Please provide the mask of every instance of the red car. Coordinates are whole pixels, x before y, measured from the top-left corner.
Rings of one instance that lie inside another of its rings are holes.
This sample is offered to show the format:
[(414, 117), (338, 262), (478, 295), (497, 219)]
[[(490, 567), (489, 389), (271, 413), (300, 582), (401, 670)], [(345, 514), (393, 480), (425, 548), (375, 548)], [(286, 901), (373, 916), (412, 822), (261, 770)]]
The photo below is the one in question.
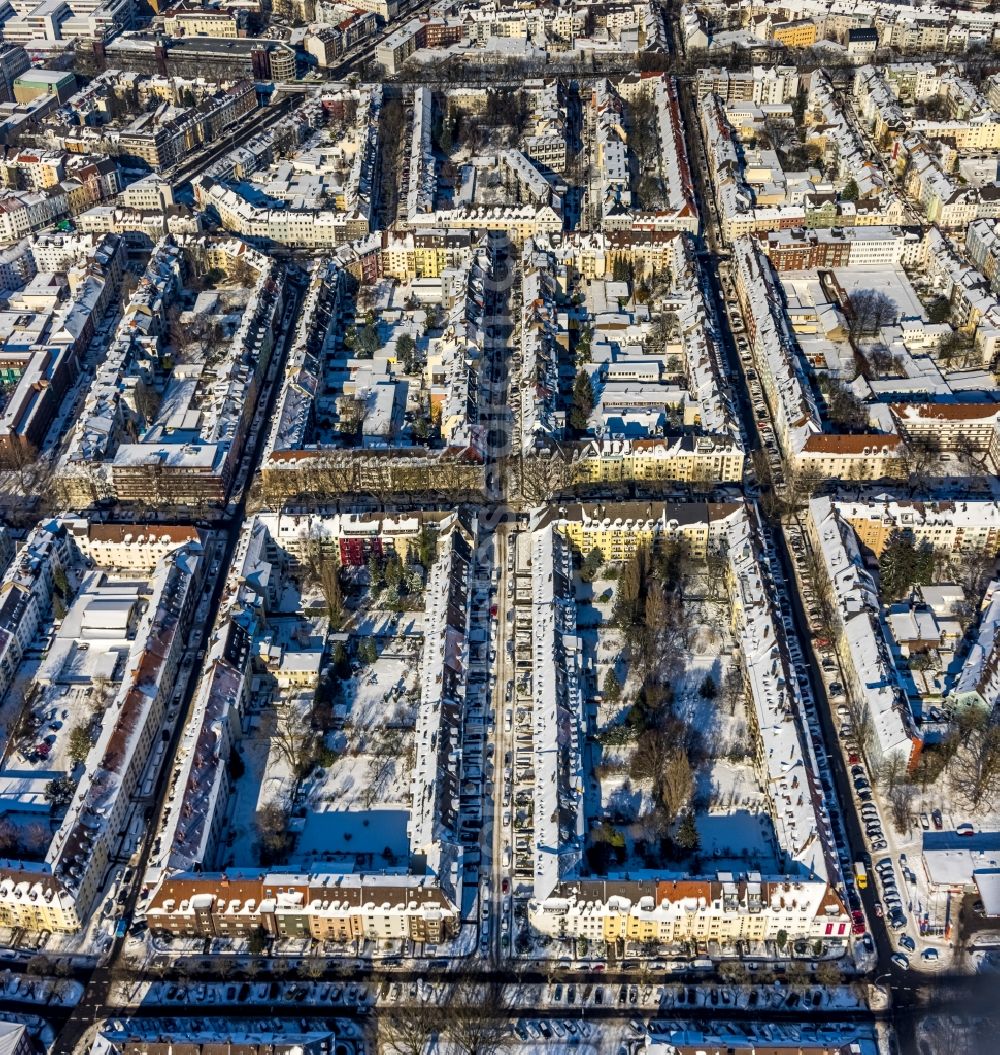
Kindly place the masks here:
[(851, 765), (860, 764), (860, 757), (855, 753), (850, 753), (848, 759), (848, 763)]
[(509, 881), (506, 877), (502, 881), (502, 893), (507, 894), (509, 890)]
[(864, 922), (854, 922), (852, 925), (852, 933), (856, 936), (865, 935), (866, 929)]

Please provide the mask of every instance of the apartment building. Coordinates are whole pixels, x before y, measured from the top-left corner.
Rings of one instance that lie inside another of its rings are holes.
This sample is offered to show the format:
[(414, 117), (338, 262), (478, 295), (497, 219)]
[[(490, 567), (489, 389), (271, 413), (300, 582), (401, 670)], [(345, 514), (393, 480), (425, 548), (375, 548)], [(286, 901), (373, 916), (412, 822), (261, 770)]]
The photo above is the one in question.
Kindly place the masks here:
[(970, 260), (981, 272), (995, 294), (1000, 292), (1000, 220), (992, 219), (981, 219), (970, 224), (967, 231), (965, 250)]
[(0, 416), (0, 457), (12, 461), (33, 454), (41, 445), (65, 394), (78, 375), (81, 359), (103, 315), (116, 296), (125, 261), (124, 240), (112, 234), (102, 236), (38, 235), (33, 242), (22, 242), (18, 262), (21, 278), (9, 286), (8, 322), (17, 323), (0, 344), (4, 381), (12, 387)]
[(718, 95), (724, 106), (736, 103), (751, 102), (758, 106), (775, 105), (789, 102), (798, 92), (799, 76), (796, 66), (766, 66), (755, 65), (748, 71), (736, 71), (721, 67), (700, 67), (696, 73), (695, 82), (698, 101), (710, 94)]
[(29, 151), (21, 151), (17, 158), (6, 158), (6, 172), (16, 172), (30, 187), (33, 183), (43, 189), (31, 190), (6, 190), (0, 193), (0, 244), (8, 245), (69, 215), (74, 215), (119, 192), (119, 173), (117, 164), (113, 159), (67, 155), (60, 159), (61, 174), (57, 183), (41, 182), (50, 178), (53, 170), (50, 156), (40, 160)]
[[(103, 497), (138, 504), (166, 503), (199, 508), (224, 502), (254, 414), (257, 394), (270, 359), (282, 315), (285, 273), (281, 265), (231, 238), (166, 237), (158, 244), (130, 301), (86, 399), (79, 427), (57, 468), (57, 481), (69, 501), (88, 503)], [(136, 398), (140, 378), (154, 375), (166, 351), (166, 317), (186, 279), (191, 261), (200, 261), (205, 270), (216, 267), (226, 272), (246, 263), (256, 278), (235, 330), (207, 369), (209, 353), (204, 349), (180, 370), (171, 372), (162, 403), (165, 412), (147, 419)], [(172, 427), (178, 421), (199, 423), (197, 431)]]
[(860, 227), (815, 229), (793, 228), (767, 233), (762, 245), (774, 269), (779, 272), (843, 267), (906, 266), (921, 263), (924, 253), (922, 233), (918, 229), (898, 227), (866, 226)]
[(726, 438), (693, 435), (684, 437), (585, 441), (573, 451), (570, 478), (576, 486), (601, 483), (679, 483), (712, 487), (727, 483), (739, 483), (742, 479), (745, 455), (738, 443)]
[[(378, 21), (374, 12), (364, 12), (355, 10), (345, 17), (339, 17), (334, 25), (320, 25), (312, 27), (306, 38), (305, 51), (314, 58), (318, 66), (325, 67), (333, 64), (358, 42), (375, 34), (378, 28)], [(341, 9), (340, 15), (343, 16), (345, 10)]]
[(771, 28), (770, 39), (788, 48), (804, 48), (811, 47), (818, 40), (818, 30), (815, 22), (809, 19), (797, 19), (789, 21), (774, 23)]
[(137, 117), (118, 133), (119, 151), (126, 156), (139, 159), (155, 170), (170, 166), (194, 150), (218, 138), (233, 124), (258, 107), (253, 82), (243, 80), (221, 88), (214, 97), (204, 100), (199, 107), (179, 107), (166, 102), (152, 112)]
[(217, 77), (225, 80), (248, 78), (258, 80), (294, 81), (296, 73), (296, 56), (294, 48), (285, 42), (258, 38), (212, 38), (199, 36), (172, 38), (144, 31), (124, 34), (106, 44), (107, 64), (116, 69), (148, 75), (158, 74), (194, 78), (204, 75), (205, 69), (211, 69)]
[(435, 48), (446, 47), (462, 40), (465, 29), (463, 20), (455, 18), (436, 18), (427, 16), (413, 19), (387, 36), (376, 48), (376, 60), (388, 76), (392, 76), (398, 73), (409, 58), (416, 52), (425, 48)]
[(218, 623), (209, 646), (187, 733), (178, 761), (180, 777), (168, 799), (144, 884), (149, 893), (146, 917), (153, 932), (183, 936), (243, 938), (254, 932), (327, 941), (400, 940), (437, 943), (457, 934), (461, 886), (461, 852), (458, 842), (458, 772), (443, 764), (459, 744), (469, 621), (469, 572), (477, 526), (454, 514), (437, 520), (436, 559), (430, 570), (425, 596), (425, 624), (416, 757), (413, 766), (413, 799), (408, 826), (409, 845), (425, 864), (423, 871), (302, 871), (241, 868), (232, 875), (212, 871), (225, 830), (229, 787), (228, 759), (240, 736), (260, 639), (267, 633), (268, 614), (277, 608), (289, 556), (278, 539), (288, 539), (300, 553), (303, 527), (308, 531), (306, 546), (316, 537), (338, 541), (354, 524), (341, 518), (265, 516), (248, 521), (241, 536)]
[(14, 82), (31, 68), (31, 62), (24, 48), (18, 45), (6, 43), (0, 46), (0, 102), (14, 102)]
[[(33, 931), (74, 932), (89, 919), (139, 781), (150, 758), (187, 642), (187, 632), (203, 575), (201, 538), (192, 528), (101, 525), (64, 518), (36, 528), (0, 585), (3, 616), (8, 631), (0, 667), (9, 678), (18, 667), (21, 651), (42, 627), (50, 625), (57, 582), (68, 581), (74, 590), (63, 602), (67, 611), (36, 676), (41, 696), (25, 708), (60, 700), (60, 706), (80, 710), (55, 736), (55, 745), (39, 763), (37, 747), (16, 761), (13, 753), (0, 776), (0, 810), (16, 832), (26, 831), (37, 818), (37, 803), (56, 766), (66, 757), (58, 740), (92, 713), (92, 703), (79, 685), (88, 684), (105, 698), (100, 731), (63, 817), (45, 846), (22, 847), (21, 859), (0, 861), (0, 923)], [(43, 770), (37, 779), (27, 774), (40, 764)]]
[[(188, 1055), (217, 1055), (217, 1048), (221, 1044), (231, 1051), (237, 1051), (242, 1055), (333, 1055), (336, 1049), (336, 1035), (321, 1025), (309, 1030), (272, 1032), (242, 1027), (234, 1023), (231, 1028), (224, 1031), (210, 1031), (182, 1029), (167, 1035), (158, 1024), (153, 1029), (136, 1018), (125, 1021), (106, 1021), (99, 1027), (90, 1050), (91, 1055), (174, 1055), (179, 1045), (183, 1045)], [(11, 1055), (31, 1055), (30, 1050), (12, 1051)]]
[[(298, 188), (287, 193), (287, 207), (270, 207), (258, 204), (238, 183), (261, 170), (271, 168), (281, 149), (292, 153), (312, 132), (326, 123), (327, 113), (322, 100), (313, 98), (270, 129), (223, 156), (192, 182), (195, 198), (227, 230), (238, 234), (251, 244), (265, 251), (278, 246), (319, 249), (330, 248), (365, 237), (372, 231), (374, 197), (378, 191), (381, 152), (379, 142), (380, 115), (383, 101), (380, 85), (346, 93), (356, 104), (356, 149), (352, 154), (346, 178), (336, 191), (337, 204), (332, 208), (317, 203), (321, 184), (316, 184), (317, 198), (303, 207), (303, 195)], [(335, 151), (315, 151), (301, 166), (317, 180), (338, 172), (341, 158)], [(279, 197), (283, 188), (275, 184), (269, 197)], [(332, 108), (339, 100), (329, 99)]]
[(249, 25), (248, 11), (239, 8), (229, 10), (190, 6), (184, 2), (159, 12), (163, 31), (167, 36), (180, 37), (199, 36), (222, 39), (227, 38), (248, 37)]
[(381, 232), (381, 273), (405, 282), (426, 278), (440, 278), (445, 271), (451, 268), (469, 267), (476, 240), (470, 230), (432, 229), (415, 229), (402, 233), (389, 230)]
[(418, 551), (423, 540), (434, 538), (451, 515), (433, 511), (421, 511), (410, 514), (388, 515), (357, 513), (328, 514), (305, 511), (286, 510), (280, 513), (259, 515), (260, 522), (265, 525), (271, 538), (294, 561), (304, 564), (315, 551), (335, 553), (340, 568), (365, 567), (372, 556), (380, 557), (395, 553), (405, 562)]
[(942, 452), (979, 455), (985, 463), (993, 459), (1000, 443), (1000, 404), (993, 402), (950, 401), (946, 402), (911, 402), (890, 404), (889, 409), (903, 438), (931, 444), (932, 448)]
[(730, 1055), (838, 1055), (877, 1055), (879, 1043), (872, 1028), (856, 1025), (824, 1029), (821, 1036), (813, 1036), (811, 1031), (805, 1033), (795, 1028), (779, 1031), (770, 1024), (741, 1023), (737, 1027), (718, 1024), (701, 1027), (675, 1026), (671, 1024), (652, 1026), (641, 1049), (645, 1055), (698, 1055), (709, 1052)]
[(254, 931), (280, 938), (310, 938), (317, 941), (392, 940), (408, 939), (415, 942), (436, 944), (452, 936), (457, 929), (458, 912), (435, 884), (423, 877), (391, 877), (387, 883), (375, 877), (319, 873), (306, 876), (273, 872), (250, 878), (230, 878), (224, 873), (177, 874), (163, 880), (151, 894), (145, 916), (153, 933), (178, 937), (222, 938), (237, 939), (249, 937)]
[(719, 540), (721, 528), (713, 532), (713, 526), (729, 517), (739, 507), (735, 504), (717, 503), (673, 503), (618, 502), (609, 504), (591, 503), (572, 504), (560, 510), (548, 510), (532, 524), (538, 530), (552, 523), (559, 534), (566, 538), (578, 553), (585, 555), (596, 547), (604, 554), (607, 561), (617, 562), (629, 560), (640, 547), (646, 546), (654, 550), (665, 540), (683, 540), (693, 559), (705, 559), (711, 542)]
[(904, 476), (903, 445), (899, 435), (891, 429), (843, 435), (825, 430), (809, 383), (775, 273), (758, 240), (742, 237), (734, 244), (733, 255), (738, 297), (741, 304), (761, 384), (772, 413), (776, 435), (787, 460), (795, 468), (827, 479), (874, 480)]
[(945, 236), (936, 228), (930, 228), (925, 235), (925, 265), (929, 276), (940, 281), (943, 295), (951, 301), (952, 320), (955, 326), (972, 335), (984, 365), (991, 363), (1000, 349), (1000, 303), (982, 274), (961, 259)]
[[(787, 674), (789, 661), (765, 584), (762, 549), (752, 515), (740, 503), (636, 508), (639, 503), (610, 507), (596, 519), (582, 505), (543, 515), (532, 524), (533, 646), (553, 672), (534, 693), (534, 726), (536, 739), (548, 713), (562, 715), (563, 731), (579, 706), (572, 652), (559, 649), (560, 636), (575, 633), (573, 594), (560, 595), (560, 553), (553, 537), (561, 536), (582, 553), (597, 544), (610, 560), (623, 560), (639, 546), (665, 537), (686, 538), (696, 559), (711, 550), (725, 554), (732, 623), (743, 656), (754, 756), (761, 787), (766, 789), (781, 857), (776, 874), (722, 872), (696, 876), (682, 874), (636, 879), (625, 876), (586, 880), (575, 875), (583, 832), (582, 803), (574, 807), (570, 790), (583, 784), (571, 751), (553, 752), (536, 743), (535, 772), (554, 776), (536, 780), (535, 823), (548, 814), (559, 820), (559, 831), (537, 838), (534, 895), (528, 904), (529, 923), (542, 933), (557, 937), (610, 941), (652, 942), (707, 952), (729, 943), (774, 941), (782, 931), (787, 939), (847, 944), (850, 928), (848, 912), (834, 890), (840, 870), (816, 763), (801, 723), (796, 680)], [(559, 810), (546, 810), (547, 798), (557, 795)]]
[(409, 384), (396, 368), (394, 348), (386, 345), (372, 360), (356, 361), (343, 391), (365, 397), (362, 447), (349, 447), (330, 442), (318, 444), (309, 438), (312, 410), (324, 387), (323, 366), (317, 354), (338, 322), (338, 309), (345, 292), (345, 275), (337, 261), (326, 261), (316, 270), (304, 300), (262, 466), (265, 492), (283, 501), (314, 502), (317, 495), (440, 489), (456, 493), (478, 493), (486, 483), (482, 434), (474, 418), (474, 390), (469, 387), (469, 362), (480, 354), (484, 337), (482, 326), (482, 291), (492, 272), (493, 258), (488, 244), (480, 240), (466, 265), (450, 275), (449, 292), (442, 290), (442, 303), (449, 312), (449, 334), (435, 345), (435, 359), (427, 365), (430, 388), (445, 445), (437, 448), (416, 444), (395, 425), (391, 409), (400, 405), (394, 396)]
[[(922, 720), (915, 715), (905, 687), (907, 681), (895, 669), (892, 644), (875, 582), (864, 559), (868, 551), (878, 558), (894, 533), (901, 532), (918, 546), (926, 545), (943, 554), (960, 553), (981, 555), (984, 560), (993, 561), (1000, 546), (1000, 506), (990, 501), (911, 503), (890, 500), (866, 503), (820, 498), (810, 502), (809, 534), (822, 557), (839, 616), (836, 645), (845, 676), (845, 687), (868, 731), (865, 748), (872, 766), (882, 765), (896, 756), (911, 770), (919, 760), (925, 736)], [(969, 674), (971, 684), (978, 684), (978, 675)]]

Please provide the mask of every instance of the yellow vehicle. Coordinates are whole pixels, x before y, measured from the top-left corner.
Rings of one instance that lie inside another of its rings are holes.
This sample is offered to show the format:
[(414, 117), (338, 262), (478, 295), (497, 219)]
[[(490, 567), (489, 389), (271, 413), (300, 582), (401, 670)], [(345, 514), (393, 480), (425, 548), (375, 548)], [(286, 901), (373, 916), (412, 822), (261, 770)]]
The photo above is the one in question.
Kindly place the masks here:
[(865, 889), (868, 885), (868, 876), (866, 868), (862, 861), (856, 861), (854, 865), (854, 874), (856, 885), (858, 889)]

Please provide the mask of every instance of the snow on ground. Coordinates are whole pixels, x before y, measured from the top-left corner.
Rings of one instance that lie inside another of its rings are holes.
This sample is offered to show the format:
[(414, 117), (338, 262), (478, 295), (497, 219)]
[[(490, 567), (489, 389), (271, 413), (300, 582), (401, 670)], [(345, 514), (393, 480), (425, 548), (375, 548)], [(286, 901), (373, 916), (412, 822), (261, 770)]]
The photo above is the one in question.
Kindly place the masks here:
[(342, 684), (343, 706), (336, 709), (341, 728), (328, 736), (328, 744), (338, 755), (338, 759), (311, 783), (306, 800), (309, 809), (318, 812), (397, 807), (402, 811), (409, 808), (414, 747), (413, 734), (419, 697), (418, 664), (415, 659), (405, 655), (383, 654), (376, 662)]
[(352, 631), (361, 636), (373, 636), (380, 637), (387, 636), (404, 637), (410, 639), (422, 637), (424, 626), (424, 614), (422, 610), (417, 611), (389, 612), (382, 610), (372, 609), (358, 614), (351, 624)]
[(251, 732), (243, 736), (237, 747), (246, 769), (230, 799), (228, 846), (221, 863), (223, 867), (256, 863), (258, 851), (258, 841), (255, 825), (255, 818), (259, 804), (271, 798), (278, 789), (265, 782), (265, 773), (270, 752), (270, 739), (256, 722)]
[(0, 998), (43, 1004), (71, 1006), (79, 1002), (83, 994), (83, 987), (81, 983), (70, 979), (53, 979), (20, 975), (3, 968), (0, 972)]
[[(672, 681), (674, 713), (696, 732), (706, 759), (697, 770), (694, 799), (703, 855), (710, 856), (717, 865), (750, 866), (765, 869), (777, 867), (777, 854), (765, 797), (747, 757), (748, 733), (742, 690), (725, 692), (733, 664), (734, 645), (729, 629), (728, 601), (709, 597), (704, 575), (694, 574), (688, 588), (684, 614), (685, 650), (682, 659), (682, 673)], [(635, 842), (650, 837), (641, 824), (629, 823), (648, 813), (653, 805), (652, 781), (632, 778), (628, 767), (638, 741), (614, 742), (613, 729), (622, 725), (639, 688), (636, 677), (628, 668), (624, 634), (610, 623), (617, 580), (600, 576), (592, 585), (577, 581), (578, 621), (585, 656), (592, 664), (600, 693), (609, 670), (613, 670), (623, 688), (619, 700), (603, 699), (596, 709), (596, 727), (604, 742), (591, 741), (589, 751), (593, 778), (588, 784), (586, 807), (589, 818), (607, 817), (616, 822), (626, 840), (627, 860), (620, 867), (635, 867)], [(709, 677), (716, 693), (704, 690)]]
[(769, 816), (762, 802), (761, 807), (764, 812), (752, 812), (744, 808), (732, 812), (700, 813), (696, 814), (696, 824), (701, 840), (700, 856), (704, 859), (711, 858), (713, 869), (753, 870), (769, 873), (780, 872), (780, 861)]
[[(906, 929), (891, 933), (897, 943), (904, 934), (914, 938), (918, 951), (909, 959), (924, 972), (944, 971), (954, 962), (960, 965), (965, 961), (972, 970), (977, 969), (974, 958), (970, 959), (966, 947), (976, 944), (974, 937), (1000, 948), (1000, 926), (977, 917), (972, 907), (978, 897), (931, 887), (922, 859), (924, 833), (936, 831), (930, 817), (939, 809), (943, 834), (954, 833), (959, 824), (969, 822), (969, 815), (952, 802), (942, 779), (918, 794), (912, 802), (904, 831), (897, 831), (891, 806), (885, 801), (884, 788), (874, 786), (888, 849), (871, 855), (876, 862), (891, 854), (895, 860), (894, 871), (907, 918)], [(994, 813), (978, 815), (974, 821), (977, 830), (1000, 831), (1000, 816)], [(936, 949), (937, 958), (928, 961), (922, 957), (925, 949)], [(877, 890), (881, 886), (873, 876)]]
[[(405, 865), (410, 852), (406, 832), (411, 791), (411, 774), (414, 750), (413, 735), (419, 697), (419, 655), (408, 639), (383, 640), (383, 653), (371, 664), (339, 683), (334, 712), (335, 729), (326, 735), (324, 762), (299, 784), (296, 805), (305, 809), (297, 823), (296, 848), (288, 863), (311, 866), (319, 861), (345, 861), (378, 868)], [(273, 801), (289, 801), (296, 786), (293, 768), (295, 731), (307, 718), (312, 705), (312, 691), (275, 690), (270, 697), (264, 688), (250, 708), (239, 750), (245, 770), (231, 799), (228, 836), (219, 863), (225, 867), (258, 862), (258, 842), (255, 821), (260, 806)], [(294, 650), (321, 650), (326, 630), (326, 619), (310, 620), (298, 615), (286, 615), (268, 621), (274, 646)], [(297, 591), (286, 588), (281, 607), (295, 613), (304, 603)], [(399, 627), (413, 623), (405, 612)]]
[(345, 707), (345, 720), (356, 730), (368, 730), (386, 724), (414, 724), (416, 712), (416, 695), (418, 688), (417, 663), (404, 656), (387, 653), (380, 656), (372, 666), (362, 669), (357, 675), (342, 683), (341, 692)]
[(308, 813), (294, 853), (289, 860), (289, 864), (308, 863), (311, 868), (315, 861), (332, 861), (349, 857), (370, 857), (369, 865), (383, 869), (395, 864), (405, 873), (409, 857), (409, 844), (407, 836), (408, 809), (373, 809), (314, 812)]

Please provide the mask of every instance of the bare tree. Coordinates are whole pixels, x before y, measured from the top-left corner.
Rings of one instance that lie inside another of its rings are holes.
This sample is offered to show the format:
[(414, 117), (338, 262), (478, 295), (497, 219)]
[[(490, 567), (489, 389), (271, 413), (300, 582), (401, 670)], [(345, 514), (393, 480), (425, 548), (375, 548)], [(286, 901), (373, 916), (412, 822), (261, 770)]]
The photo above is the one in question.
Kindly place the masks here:
[(809, 975), (808, 970), (802, 960), (793, 960), (788, 964), (786, 976), (788, 984), (794, 988), (802, 988), (809, 984)]
[(344, 607), (340, 579), (339, 564), (334, 560), (328, 560), (323, 562), (319, 572), (319, 579), (318, 584), (323, 594), (327, 607), (327, 613), (331, 627), (338, 628), (344, 620)]
[(6, 818), (0, 818), (0, 852), (6, 856), (15, 856), (20, 846), (19, 830), (17, 826)]
[(508, 1043), (510, 1035), (510, 1011), (513, 992), (501, 979), (492, 979), (480, 984), (464, 978), (454, 987), (450, 1004), (442, 1010), (446, 1034), (457, 1049), (467, 1055), (493, 1055)]
[(892, 324), (899, 314), (895, 302), (885, 294), (877, 290), (861, 289), (850, 294), (848, 298), (849, 336), (853, 339), (877, 333), (881, 327)]
[(571, 483), (570, 466), (565, 456), (559, 451), (550, 449), (510, 460), (509, 467), (512, 472), (516, 490), (525, 501), (532, 502), (542, 501), (566, 488)]
[(442, 1009), (436, 1005), (421, 1002), (407, 1007), (390, 1006), (378, 1008), (369, 1022), (372, 1050), (382, 1055), (422, 1055), (442, 1024)]
[(641, 736), (630, 764), (630, 775), (637, 779), (652, 779), (655, 796), (663, 806), (669, 820), (676, 818), (689, 801), (693, 788), (693, 770), (683, 746), (677, 744), (676, 725), (668, 729), (649, 729)]
[(898, 783), (890, 788), (888, 795), (895, 829), (900, 834), (906, 833), (909, 828), (911, 809), (916, 790), (912, 784)]
[(159, 392), (144, 381), (140, 381), (135, 390), (135, 405), (140, 414), (147, 425), (151, 424), (158, 414), (161, 400)]
[(720, 697), (730, 716), (735, 716), (737, 706), (744, 694), (743, 677), (739, 668), (734, 665), (729, 667), (722, 681)]
[(630, 776), (634, 779), (648, 779), (656, 782), (664, 771), (674, 748), (668, 736), (663, 731), (653, 729), (648, 734), (641, 737), (629, 765)]
[(290, 811), (287, 804), (279, 799), (273, 799), (260, 807), (256, 815), (255, 824), (260, 844), (262, 858), (273, 860), (285, 854), (289, 846), (290, 840), (288, 829), (290, 818)]
[(661, 800), (670, 815), (676, 816), (689, 800), (694, 786), (694, 773), (686, 753), (676, 749), (669, 759), (663, 773), (660, 791)]
[(785, 479), (786, 483), (786, 500), (789, 511), (796, 512), (803, 509), (820, 488), (825, 479), (819, 471), (811, 466), (795, 467), (788, 465), (786, 469)]
[(259, 276), (258, 270), (242, 255), (231, 259), (227, 267), (228, 278), (236, 285), (244, 288), (251, 289), (255, 286)]
[(329, 619), (332, 626), (337, 628), (342, 623), (344, 616), (343, 596), (340, 581), (340, 571), (339, 562), (332, 544), (323, 534), (319, 528), (310, 533), (305, 545), (305, 560), (307, 572), (310, 580), (318, 585), (326, 601)]
[(863, 703), (856, 711), (855, 720), (858, 741), (863, 755), (867, 758), (871, 758), (876, 739), (876, 732), (867, 703)]
[(824, 960), (818, 966), (816, 972), (816, 981), (821, 985), (825, 987), (832, 987), (840, 985), (843, 981), (843, 977), (839, 967), (833, 962)]
[(340, 397), (338, 404), (340, 429), (343, 434), (349, 436), (357, 436), (361, 431), (364, 422), (366, 407), (364, 400), (355, 395), (345, 395)]
[(24, 852), (32, 855), (41, 854), (48, 846), (51, 840), (52, 834), (49, 828), (40, 822), (34, 822), (27, 825), (22, 833), (21, 844)]
[(47, 461), (39, 456), (39, 452), (30, 442), (14, 437), (0, 453), (0, 468), (16, 473), (19, 488), (25, 497), (34, 497), (47, 490), (47, 485), (51, 476), (51, 469)]
[(139, 278), (135, 273), (127, 269), (122, 273), (122, 277), (119, 290), (119, 296), (120, 302), (123, 307), (127, 304), (138, 286)]
[(877, 772), (873, 774), (878, 782), (884, 785), (889, 793), (893, 792), (906, 775), (906, 764), (902, 754), (896, 753), (889, 756), (878, 768)]
[(731, 985), (740, 985), (745, 984), (748, 978), (747, 968), (741, 961), (735, 960), (726, 960), (719, 964), (719, 974), (722, 981)]
[(273, 722), (270, 732), (271, 741), (292, 772), (297, 781), (302, 778), (304, 766), (309, 756), (311, 737), (307, 722), (291, 700), (281, 699), (275, 704)]
[(919, 433), (906, 435), (906, 441), (902, 446), (901, 458), (903, 471), (909, 482), (911, 495), (926, 487), (939, 461), (941, 447), (938, 435), (930, 433)]
[(993, 810), (1000, 791), (1000, 726), (990, 726), (984, 714), (967, 732), (949, 766), (951, 785), (956, 796), (971, 810)]
[(708, 596), (713, 599), (717, 599), (721, 594), (724, 588), (728, 566), (728, 561), (723, 553), (713, 550), (706, 555), (706, 576)]
[(385, 782), (393, 770), (402, 746), (394, 737), (378, 736), (370, 748), (371, 752), (368, 761), (370, 777), (363, 796), (366, 808), (370, 808), (380, 793)]
[(985, 471), (985, 454), (981, 444), (977, 444), (966, 432), (957, 437), (955, 450), (957, 459), (971, 476), (981, 476)]

